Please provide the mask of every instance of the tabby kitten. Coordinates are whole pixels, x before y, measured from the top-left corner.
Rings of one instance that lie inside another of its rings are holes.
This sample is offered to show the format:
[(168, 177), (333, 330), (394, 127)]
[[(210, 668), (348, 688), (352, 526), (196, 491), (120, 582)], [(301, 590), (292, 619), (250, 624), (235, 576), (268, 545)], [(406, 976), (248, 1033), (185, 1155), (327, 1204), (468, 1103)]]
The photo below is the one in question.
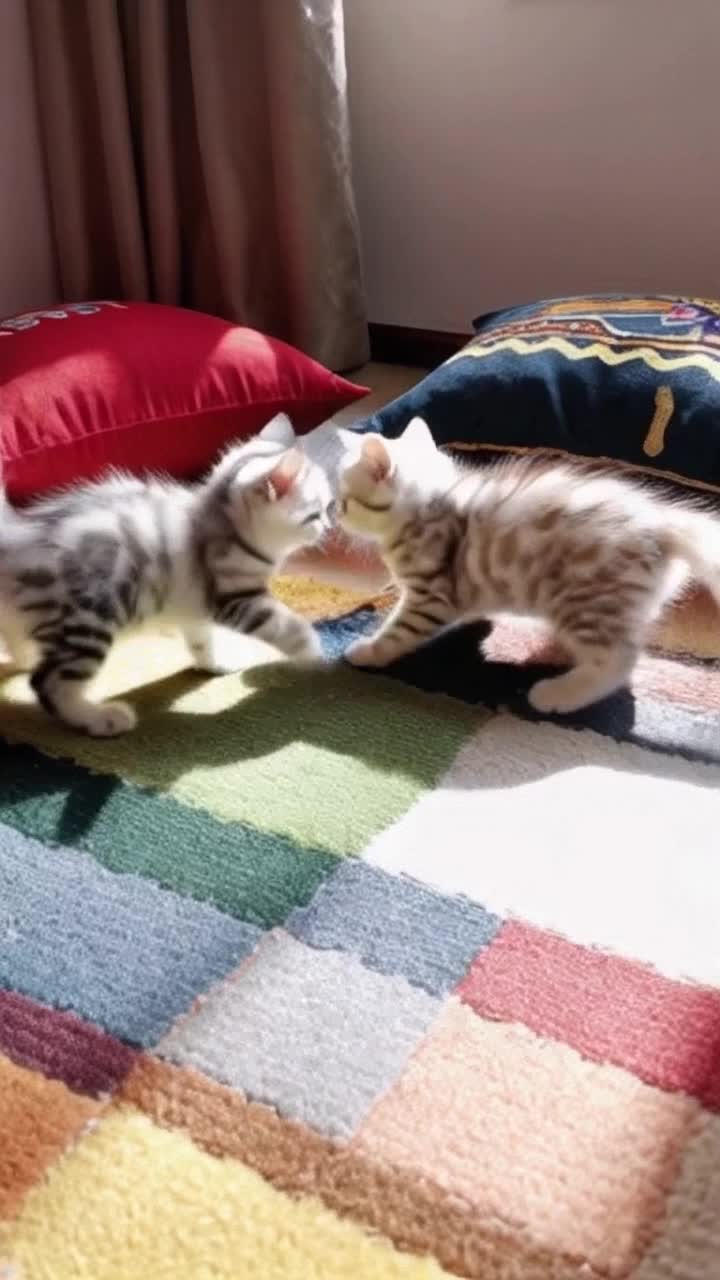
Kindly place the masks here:
[(515, 460), (479, 470), (466, 469), (438, 450), (424, 421), (415, 418), (397, 441), (344, 431), (348, 452), (340, 477), (341, 522), (348, 531), (374, 538), (401, 589), (400, 603), (375, 636), (355, 642), (345, 654), (351, 663), (365, 667), (382, 667), (414, 649), (439, 629), (464, 620), (507, 613), (539, 616), (549, 621), (575, 664), (567, 672), (536, 682), (528, 695), (532, 706), (543, 713), (569, 713), (603, 698), (627, 681), (652, 621), (691, 576), (705, 583), (720, 602), (720, 523), (711, 516), (655, 496), (622, 478), (584, 471), (579, 467)]
[(154, 618), (180, 626), (199, 668), (213, 672), (235, 670), (240, 660), (237, 632), (255, 635), (298, 661), (317, 660), (321, 649), (314, 628), (270, 595), (267, 582), (276, 565), (291, 550), (317, 541), (330, 525), (331, 491), (325, 472), (309, 461), (296, 442), (291, 423), (282, 415), (270, 422), (254, 440), (229, 450), (202, 484), (193, 487), (159, 479), (144, 481), (116, 473), (99, 482), (83, 485), (17, 512), (5, 501), (0, 508), (0, 630), (18, 666), (32, 671), (31, 684), (42, 706), (67, 724), (96, 736), (116, 735), (135, 727), (135, 713), (125, 702), (94, 703), (86, 692), (119, 631)]

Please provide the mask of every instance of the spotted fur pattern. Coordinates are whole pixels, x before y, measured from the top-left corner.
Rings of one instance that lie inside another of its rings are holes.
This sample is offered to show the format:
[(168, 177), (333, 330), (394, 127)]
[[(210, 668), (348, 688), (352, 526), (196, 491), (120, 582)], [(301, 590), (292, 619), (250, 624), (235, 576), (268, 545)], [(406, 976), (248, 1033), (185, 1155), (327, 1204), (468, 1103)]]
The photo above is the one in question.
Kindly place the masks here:
[(605, 697), (627, 681), (652, 621), (692, 576), (706, 583), (720, 601), (720, 522), (706, 513), (662, 499), (614, 475), (521, 459), (471, 471), (437, 450), (425, 423), (416, 418), (397, 441), (345, 433), (348, 452), (340, 477), (341, 520), (347, 530), (375, 539), (401, 590), (400, 603), (377, 634), (352, 646), (346, 656), (354, 665), (381, 667), (410, 652), (443, 627), (470, 619), (507, 613), (538, 616), (548, 621), (573, 662), (569, 671), (536, 683), (529, 694), (532, 705), (543, 713), (569, 713)]
[(0, 631), (17, 665), (31, 671), (31, 684), (43, 708), (69, 725), (96, 735), (113, 735), (134, 727), (134, 711), (123, 702), (99, 704), (88, 699), (87, 689), (121, 630), (157, 619), (182, 628), (198, 667), (214, 672), (233, 670), (241, 659), (236, 633), (258, 636), (297, 661), (317, 660), (320, 650), (314, 629), (269, 594), (268, 581), (277, 564), (293, 549), (316, 542), (330, 525), (331, 493), (326, 474), (305, 457), (286, 418), (273, 419), (255, 440), (229, 450), (203, 484), (193, 487), (156, 479), (145, 481), (117, 473), (97, 483), (80, 486), (18, 512), (5, 503), (0, 512)]

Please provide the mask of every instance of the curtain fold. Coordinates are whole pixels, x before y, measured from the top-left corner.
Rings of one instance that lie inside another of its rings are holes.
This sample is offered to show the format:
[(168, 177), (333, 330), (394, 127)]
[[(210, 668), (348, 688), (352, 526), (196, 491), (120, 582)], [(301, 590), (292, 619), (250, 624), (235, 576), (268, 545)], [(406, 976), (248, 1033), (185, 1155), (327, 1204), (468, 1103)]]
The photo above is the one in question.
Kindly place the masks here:
[(342, 5), (339, 0), (86, 0), (28, 0), (55, 246), (66, 300), (104, 296), (154, 300), (206, 310), (258, 328), (289, 341), (336, 370), (351, 368), (368, 358), (367, 331), (351, 173)]

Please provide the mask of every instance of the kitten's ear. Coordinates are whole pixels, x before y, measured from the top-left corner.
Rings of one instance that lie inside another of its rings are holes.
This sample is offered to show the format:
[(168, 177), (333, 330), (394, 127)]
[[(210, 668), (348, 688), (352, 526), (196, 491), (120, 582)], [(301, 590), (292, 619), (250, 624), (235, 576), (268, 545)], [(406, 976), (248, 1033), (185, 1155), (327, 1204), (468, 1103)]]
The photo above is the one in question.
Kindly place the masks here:
[(430, 452), (435, 452), (437, 447), (431, 432), (424, 418), (417, 416), (409, 422), (402, 435), (401, 439), (403, 446), (411, 449), (415, 455)]
[(282, 455), (264, 480), (263, 487), (265, 494), (269, 501), (274, 501), (287, 495), (293, 488), (296, 483), (304, 464), (304, 456), (298, 448), (292, 448)]
[(262, 428), (258, 435), (259, 439), (276, 443), (288, 447), (293, 445), (296, 437), (291, 421), (286, 414), (282, 413), (277, 415)]
[(389, 478), (392, 470), (392, 459), (386, 443), (380, 435), (370, 434), (362, 438), (361, 454), (362, 460), (374, 481), (378, 483)]

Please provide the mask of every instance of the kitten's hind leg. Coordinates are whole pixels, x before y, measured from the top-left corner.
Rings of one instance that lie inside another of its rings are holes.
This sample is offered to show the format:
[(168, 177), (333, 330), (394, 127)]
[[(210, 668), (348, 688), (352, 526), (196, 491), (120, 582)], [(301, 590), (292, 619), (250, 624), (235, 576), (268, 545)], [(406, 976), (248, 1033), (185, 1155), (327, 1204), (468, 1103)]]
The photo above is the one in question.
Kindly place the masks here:
[(137, 719), (132, 708), (122, 701), (95, 703), (86, 696), (87, 688), (105, 660), (113, 640), (113, 633), (99, 622), (90, 623), (69, 618), (61, 623), (48, 634), (46, 629), (41, 641), (42, 657), (32, 673), (30, 683), (44, 709), (72, 728), (84, 731), (93, 736), (115, 736), (133, 729)]
[(626, 683), (634, 667), (638, 654), (637, 648), (628, 642), (611, 645), (580, 643), (567, 636), (562, 637), (576, 659), (576, 664), (567, 672), (535, 682), (528, 695), (528, 700), (535, 710), (548, 714), (569, 714), (606, 698)]

